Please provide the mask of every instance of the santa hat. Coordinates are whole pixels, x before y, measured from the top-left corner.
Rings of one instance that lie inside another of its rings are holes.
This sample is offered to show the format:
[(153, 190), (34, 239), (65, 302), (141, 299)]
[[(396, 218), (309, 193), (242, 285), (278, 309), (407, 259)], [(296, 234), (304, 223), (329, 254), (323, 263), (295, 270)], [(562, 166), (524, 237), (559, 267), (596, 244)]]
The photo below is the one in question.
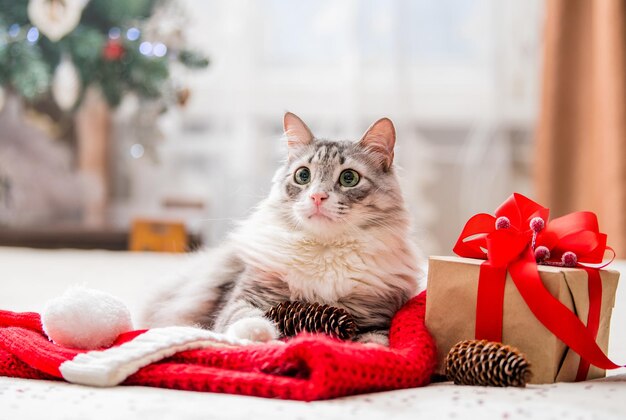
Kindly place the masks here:
[(120, 384), (139, 385), (305, 400), (323, 399), (359, 393), (419, 386), (428, 383), (435, 364), (435, 345), (424, 325), (425, 293), (409, 301), (394, 317), (390, 334), (390, 348), (340, 341), (321, 335), (302, 335), (288, 341), (259, 344), (234, 339), (202, 329), (186, 327), (170, 327), (121, 333), (109, 347), (93, 350), (70, 348), (50, 341), (42, 328), (40, 315), (34, 313), (19, 313), (0, 311), (0, 375), (37, 379), (61, 379), (74, 383), (95, 386), (112, 386)]

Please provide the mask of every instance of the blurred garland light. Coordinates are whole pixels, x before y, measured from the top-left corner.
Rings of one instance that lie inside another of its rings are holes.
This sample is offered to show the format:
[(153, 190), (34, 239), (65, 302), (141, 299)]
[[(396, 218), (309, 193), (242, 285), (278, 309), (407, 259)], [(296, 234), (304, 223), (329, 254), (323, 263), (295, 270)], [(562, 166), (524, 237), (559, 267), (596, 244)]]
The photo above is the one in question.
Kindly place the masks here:
[(153, 47), (151, 43), (147, 41), (145, 41), (141, 43), (139, 47), (139, 52), (144, 55), (147, 56), (151, 56), (153, 51)]
[(13, 24), (9, 27), (8, 32), (9, 36), (14, 38), (18, 36), (20, 32), (20, 25), (16, 24)]
[[(174, 86), (170, 79), (170, 64), (177, 61), (187, 68), (205, 68), (209, 61), (201, 54), (179, 47), (173, 48), (167, 39), (160, 39), (158, 30), (144, 39), (142, 29), (153, 15), (163, 19), (164, 15), (155, 14), (156, 9), (172, 0), (90, 0), (32, 0), (26, 1), (0, 0), (0, 84), (29, 101), (35, 101), (52, 90), (53, 77), (62, 58), (66, 56), (65, 65), (71, 64), (76, 67), (81, 93), (90, 85), (98, 85), (111, 106), (118, 106), (124, 94), (132, 92), (143, 98), (154, 99), (164, 98), (175, 99)], [(37, 10), (37, 20), (41, 26), (35, 25), (29, 17), (33, 11), (28, 9), (31, 3), (48, 7), (50, 12), (50, 20), (46, 21), (45, 14)], [(80, 19), (72, 26), (72, 19), (63, 19), (64, 6), (74, 7), (72, 18), (80, 7)], [(58, 78), (56, 83), (69, 83), (58, 81), (72, 78)], [(150, 25), (158, 28), (159, 24), (152, 21)], [(77, 104), (67, 111), (73, 111)], [(64, 27), (56, 27), (57, 22)], [(57, 39), (59, 33), (65, 33)], [(57, 86), (57, 91), (64, 86)]]
[(153, 54), (157, 57), (164, 57), (167, 53), (167, 48), (164, 44), (159, 42), (153, 45)]
[(116, 27), (112, 27), (114, 28), (109, 29), (108, 33), (108, 37), (111, 39), (119, 39), (121, 32), (120, 28)]
[(132, 27), (128, 29), (126, 33), (126, 38), (131, 41), (135, 41), (138, 40), (141, 34), (140, 30), (134, 27)]
[(34, 26), (30, 28), (27, 33), (26, 38), (30, 43), (35, 43), (39, 39), (40, 33), (39, 35), (39, 30), (35, 27)]

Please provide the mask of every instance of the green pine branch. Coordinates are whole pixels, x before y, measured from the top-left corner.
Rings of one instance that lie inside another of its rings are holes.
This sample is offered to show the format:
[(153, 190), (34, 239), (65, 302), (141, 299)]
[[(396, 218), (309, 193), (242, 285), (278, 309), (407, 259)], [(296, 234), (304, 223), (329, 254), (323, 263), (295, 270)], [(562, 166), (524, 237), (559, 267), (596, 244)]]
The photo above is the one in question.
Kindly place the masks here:
[[(169, 67), (172, 61), (177, 61), (188, 68), (199, 69), (208, 66), (208, 59), (202, 55), (188, 50), (177, 51), (169, 57), (143, 56), (138, 49), (143, 39), (131, 41), (122, 36), (118, 41), (122, 43), (125, 51), (120, 60), (106, 60), (103, 55), (103, 49), (109, 40), (109, 30), (114, 27), (120, 28), (122, 34), (130, 27), (136, 26), (141, 28), (141, 23), (150, 17), (155, 7), (164, 0), (91, 0), (83, 11), (80, 23), (72, 32), (57, 42), (52, 42), (42, 34), (36, 42), (31, 43), (26, 40), (26, 33), (31, 27), (27, 12), (28, 0), (0, 0), (0, 84), (8, 86), (29, 101), (49, 92), (54, 71), (64, 55), (69, 56), (78, 70), (83, 88), (95, 84), (100, 86), (109, 104), (117, 106), (126, 92), (134, 92), (143, 98), (157, 99), (167, 95), (170, 74)], [(16, 23), (20, 28), (18, 36), (10, 36), (7, 29)]]

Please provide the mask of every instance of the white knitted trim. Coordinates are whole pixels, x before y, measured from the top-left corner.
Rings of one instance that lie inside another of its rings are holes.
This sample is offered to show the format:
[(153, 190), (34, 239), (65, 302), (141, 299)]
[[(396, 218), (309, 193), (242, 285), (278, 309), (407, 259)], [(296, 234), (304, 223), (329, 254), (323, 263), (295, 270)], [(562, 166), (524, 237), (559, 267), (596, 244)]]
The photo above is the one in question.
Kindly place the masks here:
[(105, 387), (118, 385), (141, 368), (182, 351), (211, 347), (237, 346), (251, 344), (251, 341), (234, 339), (227, 336), (198, 328), (186, 327), (165, 327), (151, 329), (139, 335), (132, 340), (121, 345), (103, 350), (83, 353), (60, 365), (60, 371), (64, 379), (72, 383), (94, 386)]

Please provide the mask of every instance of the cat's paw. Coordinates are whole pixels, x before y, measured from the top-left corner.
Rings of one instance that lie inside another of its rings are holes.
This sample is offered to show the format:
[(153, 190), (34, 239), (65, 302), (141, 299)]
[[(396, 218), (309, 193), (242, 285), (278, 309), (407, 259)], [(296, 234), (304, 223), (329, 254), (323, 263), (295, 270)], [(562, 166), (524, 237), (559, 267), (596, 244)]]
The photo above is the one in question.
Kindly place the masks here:
[(387, 347), (389, 346), (389, 339), (387, 334), (376, 332), (370, 332), (359, 335), (355, 341), (365, 344), (372, 345), (381, 345)]
[(279, 335), (278, 331), (272, 322), (264, 318), (254, 317), (244, 318), (237, 321), (227, 328), (226, 334), (232, 337), (254, 341), (265, 342), (277, 339)]

